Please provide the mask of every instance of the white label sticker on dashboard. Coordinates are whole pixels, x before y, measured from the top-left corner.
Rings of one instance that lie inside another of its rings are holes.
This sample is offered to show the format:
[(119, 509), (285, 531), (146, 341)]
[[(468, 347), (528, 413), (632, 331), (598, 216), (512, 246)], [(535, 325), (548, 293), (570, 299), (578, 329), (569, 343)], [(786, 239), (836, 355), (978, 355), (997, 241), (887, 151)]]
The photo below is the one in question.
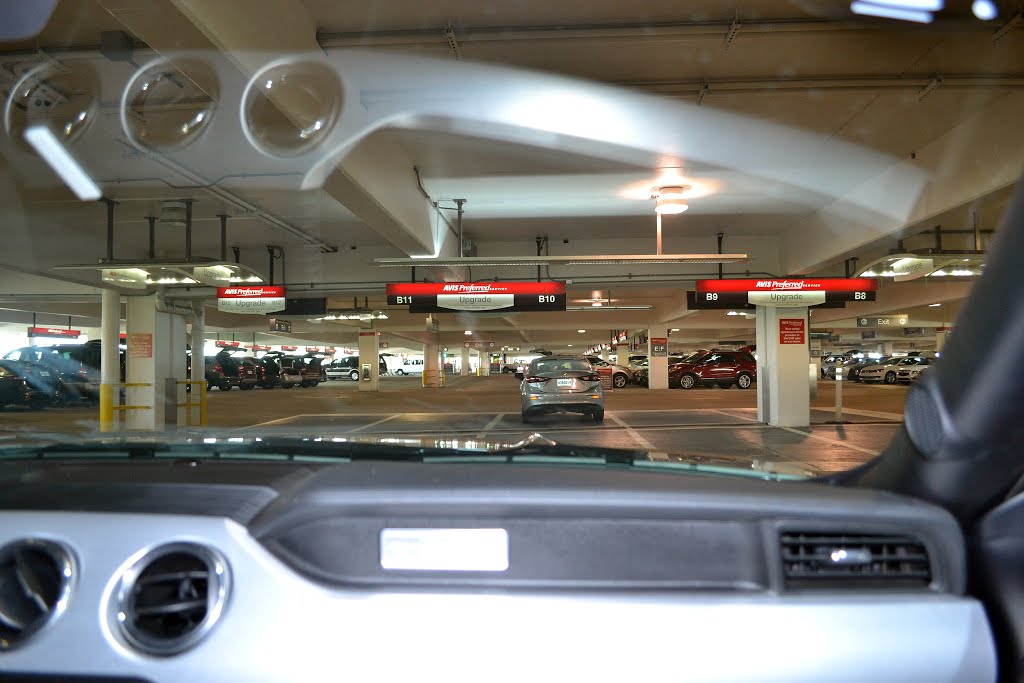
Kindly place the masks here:
[(391, 529), (382, 529), (380, 536), (380, 562), (382, 568), (396, 570), (469, 571), (506, 571), (509, 565), (509, 542), (507, 530), (498, 528), (464, 529)]

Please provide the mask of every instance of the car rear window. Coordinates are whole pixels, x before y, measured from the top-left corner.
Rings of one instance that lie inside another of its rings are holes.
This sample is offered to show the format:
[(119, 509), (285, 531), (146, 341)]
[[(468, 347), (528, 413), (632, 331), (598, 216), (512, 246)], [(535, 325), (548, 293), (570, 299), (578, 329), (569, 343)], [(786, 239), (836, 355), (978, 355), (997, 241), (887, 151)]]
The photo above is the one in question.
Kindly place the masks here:
[(547, 359), (535, 361), (534, 372), (540, 373), (553, 372), (580, 371), (587, 372), (592, 370), (590, 363), (581, 359)]

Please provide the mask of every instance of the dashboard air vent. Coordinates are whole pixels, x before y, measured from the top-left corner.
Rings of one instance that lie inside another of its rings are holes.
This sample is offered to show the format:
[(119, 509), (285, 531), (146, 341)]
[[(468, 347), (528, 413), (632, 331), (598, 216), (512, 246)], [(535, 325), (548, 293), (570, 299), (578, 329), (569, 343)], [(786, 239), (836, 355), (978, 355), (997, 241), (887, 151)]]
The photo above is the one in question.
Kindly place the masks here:
[(228, 593), (230, 581), (226, 562), (211, 549), (190, 543), (175, 543), (160, 547), (146, 554), (122, 575), (112, 609), (112, 617), (126, 641), (135, 648), (152, 655), (167, 656), (179, 653), (195, 645), (206, 636), (220, 618)]
[(26, 641), (33, 634), (58, 617), (65, 608), (70, 592), (74, 569), (70, 554), (58, 544), (45, 540), (26, 539), (9, 544), (0, 549), (0, 652), (11, 649)]
[(897, 535), (847, 534), (827, 532), (786, 532), (781, 535), (781, 550), (786, 588), (928, 588), (931, 582), (930, 564), (926, 548), (919, 539)]

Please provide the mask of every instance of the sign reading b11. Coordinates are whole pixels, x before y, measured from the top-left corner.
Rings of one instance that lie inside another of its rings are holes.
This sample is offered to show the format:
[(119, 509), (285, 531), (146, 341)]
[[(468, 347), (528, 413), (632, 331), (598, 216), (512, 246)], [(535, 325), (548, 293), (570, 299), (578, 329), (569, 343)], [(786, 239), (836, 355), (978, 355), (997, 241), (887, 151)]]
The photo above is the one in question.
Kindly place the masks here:
[(284, 310), (286, 306), (285, 286), (233, 286), (218, 289), (217, 307), (218, 311), (243, 314), (264, 314)]

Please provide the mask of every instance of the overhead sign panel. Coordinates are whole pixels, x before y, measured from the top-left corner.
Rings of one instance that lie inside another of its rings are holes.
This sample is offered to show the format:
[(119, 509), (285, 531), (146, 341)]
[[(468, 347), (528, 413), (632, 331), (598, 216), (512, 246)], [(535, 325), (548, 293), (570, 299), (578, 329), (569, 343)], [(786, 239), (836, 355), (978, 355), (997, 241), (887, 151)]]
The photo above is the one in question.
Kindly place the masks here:
[(277, 332), (292, 333), (292, 328), (291, 321), (277, 319), (272, 317), (270, 320), (270, 332)]
[(61, 328), (39, 327), (28, 327), (28, 337), (57, 337), (62, 338), (77, 339), (81, 334), (80, 330)]
[(498, 311), (507, 312), (530, 311), (566, 311), (565, 283), (545, 281), (539, 282), (430, 283), (395, 283), (387, 285), (388, 305), (408, 305), (410, 313), (425, 313), (455, 311)]
[(756, 305), (779, 307), (796, 307), (820, 305), (826, 302), (826, 291), (756, 291), (747, 293), (747, 302)]
[(799, 294), (804, 302), (821, 299), (823, 303), (797, 303), (795, 299), (780, 299), (779, 303), (767, 303), (763, 305), (815, 306), (821, 308), (843, 308), (846, 301), (855, 300), (852, 296), (863, 294), (865, 298), (856, 300), (875, 301), (876, 291), (862, 292), (749, 292), (701, 292), (687, 291), (687, 306), (689, 310), (754, 310), (759, 298), (773, 294), (786, 295)]
[(697, 280), (697, 292), (760, 292), (783, 291), (855, 292), (877, 291), (877, 280), (870, 278), (823, 278), (817, 279), (796, 277), (794, 278), (768, 279), (721, 279)]
[(881, 315), (865, 316), (857, 318), (857, 328), (875, 328), (902, 327), (908, 325), (909, 319), (907, 314), (894, 314), (892, 315)]
[(219, 311), (242, 314), (264, 314), (284, 310), (286, 306), (285, 293), (285, 286), (231, 286), (217, 289), (217, 306)]
[(898, 282), (914, 280), (928, 275), (936, 269), (934, 260), (930, 258), (926, 258), (904, 257), (892, 263), (891, 268), (894, 274), (894, 280)]

